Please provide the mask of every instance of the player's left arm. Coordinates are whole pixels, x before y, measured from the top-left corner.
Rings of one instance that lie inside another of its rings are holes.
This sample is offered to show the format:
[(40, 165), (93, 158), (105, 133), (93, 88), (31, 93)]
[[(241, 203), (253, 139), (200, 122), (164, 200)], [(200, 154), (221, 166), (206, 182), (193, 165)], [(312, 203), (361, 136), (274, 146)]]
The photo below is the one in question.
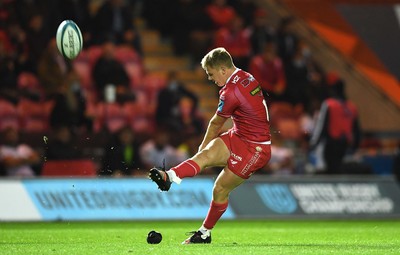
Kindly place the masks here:
[(200, 151), (206, 147), (208, 143), (218, 136), (223, 126), (227, 119), (227, 118), (214, 114), (214, 115), (211, 119), (208, 125), (205, 135), (201, 144), (199, 147), (199, 151)]

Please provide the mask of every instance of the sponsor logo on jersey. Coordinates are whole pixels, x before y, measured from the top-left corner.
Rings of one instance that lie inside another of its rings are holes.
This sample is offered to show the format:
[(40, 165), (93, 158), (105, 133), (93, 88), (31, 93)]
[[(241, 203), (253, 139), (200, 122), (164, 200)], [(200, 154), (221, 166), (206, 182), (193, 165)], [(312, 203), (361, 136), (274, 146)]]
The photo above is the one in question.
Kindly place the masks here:
[(234, 154), (236, 153), (231, 152), (231, 158), (232, 156), (235, 160), (240, 161), (242, 161), (242, 157), (238, 155)]
[(256, 165), (256, 163), (260, 157), (260, 153), (259, 152), (255, 152), (255, 153), (252, 158), (251, 158), (243, 169), (242, 168), (241, 174), (245, 175), (250, 169), (255, 163)]
[(258, 86), (249, 93), (253, 96), (255, 95), (261, 91), (261, 87), (259, 86)]
[(238, 80), (239, 82), (240, 77), (237, 75), (233, 78), (232, 83), (236, 84), (237, 82)]
[(232, 165), (234, 165), (238, 163), (238, 161), (232, 160), (233, 159), (230, 160)]
[(249, 77), (245, 79), (241, 82), (241, 85), (245, 88), (252, 82), (256, 79), (252, 76)]
[(244, 79), (241, 83), (241, 85), (245, 88), (250, 84), (250, 80), (247, 78), (248, 79)]

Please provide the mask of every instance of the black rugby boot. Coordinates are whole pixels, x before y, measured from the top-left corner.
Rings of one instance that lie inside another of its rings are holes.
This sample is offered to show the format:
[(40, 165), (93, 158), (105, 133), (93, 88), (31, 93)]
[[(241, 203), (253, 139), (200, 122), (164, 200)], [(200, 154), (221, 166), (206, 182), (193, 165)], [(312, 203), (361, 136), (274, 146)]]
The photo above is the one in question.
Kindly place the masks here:
[(149, 178), (157, 184), (159, 189), (162, 191), (168, 191), (170, 188), (172, 182), (169, 179), (168, 175), (165, 170), (164, 168), (153, 167), (150, 171), (149, 174)]
[(192, 231), (194, 232), (189, 232), (189, 234), (192, 234), (189, 238), (182, 242), (182, 244), (207, 244), (211, 243), (211, 233), (208, 235), (203, 235), (201, 231)]

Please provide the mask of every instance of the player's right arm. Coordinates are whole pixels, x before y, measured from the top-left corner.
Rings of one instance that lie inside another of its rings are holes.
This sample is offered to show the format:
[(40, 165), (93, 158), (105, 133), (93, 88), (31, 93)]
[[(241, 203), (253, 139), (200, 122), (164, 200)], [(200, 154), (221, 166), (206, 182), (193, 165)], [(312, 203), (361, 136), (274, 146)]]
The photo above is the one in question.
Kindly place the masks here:
[(315, 148), (322, 139), (326, 133), (327, 128), (328, 124), (329, 114), (328, 103), (327, 105), (326, 101), (322, 103), (320, 111), (317, 118), (317, 122), (310, 140), (310, 142), (309, 146), (311, 150)]
[(201, 144), (199, 147), (199, 151), (200, 151), (206, 147), (208, 143), (212, 141), (214, 138), (218, 137), (219, 134), (223, 126), (227, 119), (227, 118), (214, 114), (209, 123), (205, 135)]

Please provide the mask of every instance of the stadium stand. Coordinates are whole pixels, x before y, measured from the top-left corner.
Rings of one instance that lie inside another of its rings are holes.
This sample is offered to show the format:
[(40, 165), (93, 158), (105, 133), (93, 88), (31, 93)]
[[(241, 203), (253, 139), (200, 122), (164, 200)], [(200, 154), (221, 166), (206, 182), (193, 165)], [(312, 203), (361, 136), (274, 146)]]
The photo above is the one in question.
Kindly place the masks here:
[(33, 132), (45, 132), (49, 130), (49, 119), (50, 113), (53, 107), (53, 100), (41, 101), (34, 101), (27, 99), (20, 99), (18, 105), (18, 113), (20, 121), (20, 128), (24, 131), (28, 133)]
[[(332, 0), (328, 1), (316, 0), (308, 1), (305, 3), (298, 1), (288, 0), (284, 0), (288, 7), (297, 15), (304, 19), (311, 28), (313, 29), (330, 44), (342, 54), (351, 60), (356, 67), (370, 79), (372, 80), (374, 85), (384, 93), (389, 98), (400, 107), (400, 84), (395, 75), (391, 73), (379, 57), (367, 44), (359, 35), (358, 31), (355, 30), (341, 14), (337, 8), (339, 4), (352, 4), (356, 8), (361, 9), (366, 6), (375, 5), (378, 7), (384, 5), (392, 5), (397, 1), (354, 1), (350, 0), (344, 1)], [(315, 11), (316, 8), (320, 11)], [(379, 16), (374, 17), (379, 19)]]
[[(93, 129), (85, 132), (74, 130), (76, 138), (84, 149), (86, 157), (92, 155), (96, 164), (100, 161), (104, 152), (103, 140), (124, 126), (129, 126), (142, 137), (148, 137), (155, 131), (154, 118), (157, 96), (160, 89), (164, 87), (168, 71), (175, 70), (179, 79), (199, 97), (199, 110), (206, 122), (215, 112), (215, 108), (218, 103), (218, 90), (207, 81), (204, 71), (200, 68), (197, 57), (200, 47), (194, 55), (189, 44), (183, 54), (176, 54), (176, 31), (162, 30), (173, 21), (183, 17), (173, 17), (162, 24), (156, 24), (155, 20), (163, 21), (164, 17), (154, 15), (154, 8), (149, 8), (147, 15), (145, 11), (140, 16), (136, 16), (134, 22), (141, 38), (142, 52), (123, 44), (116, 47), (115, 56), (123, 65), (130, 79), (129, 89), (133, 92), (134, 98), (119, 100), (107, 104), (102, 98), (102, 92), (96, 90), (91, 75), (93, 67), (102, 52), (101, 46), (90, 41), (84, 43), (84, 49), (71, 64), (80, 77), (80, 86), (87, 104), (85, 115), (93, 120)], [(398, 102), (400, 95), (397, 79), (392, 76), (377, 57), (355, 33), (353, 29), (335, 8), (335, 4), (353, 3), (357, 5), (360, 1), (353, 0), (312, 0), (306, 1), (283, 0), (279, 1), (254, 1), (263, 11), (257, 13), (262, 13), (271, 36), (277, 31), (279, 22), (288, 17), (294, 17), (294, 29), (299, 40), (309, 46), (312, 55), (325, 72), (335, 70), (348, 84), (348, 96), (353, 99), (360, 110), (361, 125), (364, 132), (369, 134), (362, 143), (363, 153), (371, 151), (370, 141), (378, 140), (380, 145), (379, 150), (387, 148), (393, 152), (395, 141), (399, 139), (400, 108)], [(18, 78), (18, 89), (36, 92), (40, 96), (32, 98), (32, 94), (18, 98), (17, 102), (9, 102), (3, 97), (0, 102), (0, 128), (9, 125), (13, 125), (19, 128), (27, 142), (33, 142), (38, 149), (43, 146), (42, 136), (52, 132), (48, 125), (48, 114), (52, 106), (51, 99), (44, 98), (41, 85), (37, 81), (35, 70), (24, 69)], [(299, 145), (306, 142), (308, 130), (301, 129), (305, 118), (310, 124), (308, 129), (312, 128), (314, 114), (295, 106), (278, 103), (270, 105), (271, 123), (274, 130), (281, 131), (281, 136), (292, 144)], [(302, 147), (296, 147), (295, 160), (300, 165), (304, 163), (303, 155), (307, 153)], [(215, 31), (208, 31), (197, 24), (196, 29), (200, 29), (205, 38), (212, 38)], [(91, 11), (95, 13), (102, 3), (97, 1), (89, 1)], [(6, 40), (15, 39), (8, 29), (3, 29)], [(157, 4), (158, 1), (143, 1), (145, 10), (147, 5)], [(197, 9), (207, 5), (207, 1), (194, 4)], [(382, 137), (386, 134), (394, 134), (388, 138), (391, 142), (386, 143)], [(239, 1), (226, 1), (237, 9)], [(14, 0), (5, 4), (5, 13), (10, 5), (11, 11)], [(17, 56), (22, 53), (16, 48), (9, 48)], [(246, 24), (251, 28), (252, 22), (247, 14)], [(379, 2), (393, 4), (399, 1), (383, 0)], [(187, 43), (196, 45), (190, 34)], [(178, 1), (167, 8), (173, 8)], [(238, 10), (239, 15), (245, 10)], [(373, 147), (376, 153), (378, 147)]]

